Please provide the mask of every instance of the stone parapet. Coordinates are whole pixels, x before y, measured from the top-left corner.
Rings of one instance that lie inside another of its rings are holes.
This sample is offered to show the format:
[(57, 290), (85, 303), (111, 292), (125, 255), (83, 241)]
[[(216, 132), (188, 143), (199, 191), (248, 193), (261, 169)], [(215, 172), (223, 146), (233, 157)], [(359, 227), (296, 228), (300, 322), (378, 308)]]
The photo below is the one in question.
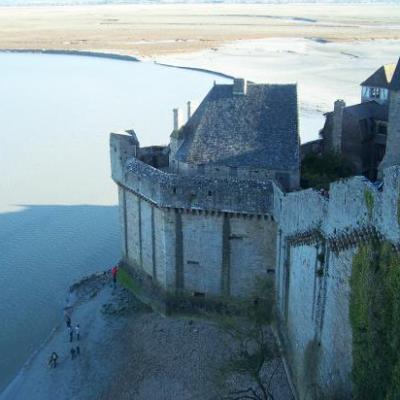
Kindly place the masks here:
[(325, 193), (310, 189), (297, 192), (283, 193), (275, 187), (274, 215), (284, 236), (292, 238), (298, 237), (299, 243), (313, 232), (318, 231), (327, 239), (331, 240), (336, 237), (359, 237), (358, 233), (371, 228), (381, 236), (394, 243), (400, 242), (400, 220), (399, 216), (400, 208), (399, 198), (400, 190), (400, 166), (385, 169), (383, 185), (379, 188), (364, 177), (358, 176), (332, 183), (329, 192)]
[(118, 135), (111, 135), (111, 146), (112, 176), (116, 183), (133, 192), (142, 198), (160, 207), (167, 208), (175, 208), (194, 209), (248, 214), (267, 215), (272, 215), (273, 209), (273, 185), (271, 181), (244, 180), (233, 178), (214, 178), (203, 176), (188, 176), (174, 174), (160, 170), (133, 157), (126, 157), (129, 152), (125, 149), (131, 146), (129, 140)]

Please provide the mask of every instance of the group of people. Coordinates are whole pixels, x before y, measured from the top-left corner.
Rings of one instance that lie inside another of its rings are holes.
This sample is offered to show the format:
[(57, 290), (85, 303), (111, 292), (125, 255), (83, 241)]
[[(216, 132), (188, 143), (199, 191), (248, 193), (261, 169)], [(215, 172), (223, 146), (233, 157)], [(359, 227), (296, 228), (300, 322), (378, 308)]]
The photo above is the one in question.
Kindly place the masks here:
[[(72, 343), (74, 339), (74, 333), (77, 342), (81, 341), (80, 340), (80, 325), (76, 324), (73, 328), (71, 318), (68, 312), (65, 312), (64, 317), (69, 337), (69, 342)], [(50, 357), (48, 364), (50, 368), (54, 368), (57, 366), (57, 362), (59, 357), (57, 353), (53, 351)], [(72, 361), (75, 358), (80, 355), (80, 349), (79, 345), (75, 346), (76, 347), (71, 347), (70, 352)], [(111, 270), (112, 279), (113, 281), (113, 288), (116, 288), (118, 268), (119, 267), (115, 266)]]
[[(74, 338), (74, 332), (75, 334), (76, 341), (80, 341), (80, 326), (81, 325), (77, 324), (73, 328), (72, 323), (70, 315), (66, 311), (64, 317), (68, 333), (70, 342), (73, 342)], [(52, 352), (48, 364), (50, 368), (54, 368), (57, 366), (57, 362), (59, 357), (57, 353), (56, 352)], [(77, 346), (73, 347), (71, 347), (70, 351), (72, 361), (75, 358), (80, 355), (80, 348), (78, 344)]]

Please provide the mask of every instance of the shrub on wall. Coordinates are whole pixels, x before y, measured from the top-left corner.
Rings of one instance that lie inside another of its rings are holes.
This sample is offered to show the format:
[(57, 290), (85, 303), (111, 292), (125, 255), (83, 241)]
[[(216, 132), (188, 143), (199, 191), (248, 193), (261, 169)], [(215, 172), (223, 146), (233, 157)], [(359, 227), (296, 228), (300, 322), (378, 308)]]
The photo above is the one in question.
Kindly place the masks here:
[(364, 199), (368, 214), (368, 216), (371, 220), (374, 204), (374, 198), (372, 192), (369, 190), (365, 190), (364, 193)]
[(400, 270), (400, 258), (387, 242), (379, 245), (367, 244), (361, 246), (353, 260), (352, 273), (350, 284), (351, 289), (350, 304), (350, 317), (353, 335), (353, 367), (354, 399), (367, 400), (392, 400), (400, 398)]
[(302, 161), (301, 166), (301, 185), (304, 189), (310, 187), (318, 189), (329, 189), (329, 185), (330, 183), (339, 179), (351, 176), (352, 172), (351, 168), (346, 163), (340, 155), (336, 153), (326, 153), (321, 155), (313, 154), (306, 155)]

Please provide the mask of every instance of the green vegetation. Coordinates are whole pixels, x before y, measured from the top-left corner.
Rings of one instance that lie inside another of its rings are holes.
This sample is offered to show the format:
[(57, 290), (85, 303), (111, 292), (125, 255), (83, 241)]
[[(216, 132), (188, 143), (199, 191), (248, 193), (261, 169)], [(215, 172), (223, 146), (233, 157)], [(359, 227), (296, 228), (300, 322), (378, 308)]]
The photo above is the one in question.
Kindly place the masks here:
[(350, 307), (350, 318), (353, 335), (353, 367), (354, 399), (359, 400), (391, 400), (400, 399), (400, 258), (388, 243), (378, 245), (368, 244), (361, 247), (353, 260), (352, 273), (350, 283), (351, 288)]
[(400, 224), (400, 197), (397, 201), (397, 219), (399, 226)]
[(364, 193), (364, 198), (368, 213), (369, 218), (371, 219), (374, 205), (374, 198), (372, 192), (368, 190), (365, 190)]
[(134, 293), (136, 295), (140, 294), (141, 290), (140, 286), (136, 284), (136, 283), (130, 275), (124, 268), (120, 267), (118, 271), (117, 278), (118, 282), (127, 289)]
[(349, 165), (347, 165), (339, 154), (335, 153), (327, 153), (322, 155), (310, 154), (304, 157), (301, 164), (301, 186), (304, 188), (329, 189), (329, 184), (334, 181), (339, 179), (348, 177), (352, 175), (352, 171)]

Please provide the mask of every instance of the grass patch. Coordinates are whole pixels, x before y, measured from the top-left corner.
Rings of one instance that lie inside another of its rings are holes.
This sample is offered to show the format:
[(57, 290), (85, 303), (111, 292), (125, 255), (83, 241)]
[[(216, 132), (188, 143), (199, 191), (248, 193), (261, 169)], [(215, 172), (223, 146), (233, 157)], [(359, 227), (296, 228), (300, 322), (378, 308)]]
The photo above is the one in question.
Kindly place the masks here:
[(142, 292), (140, 287), (134, 280), (131, 276), (125, 269), (120, 267), (118, 271), (117, 278), (118, 282), (124, 287), (132, 292), (136, 295), (138, 295)]

